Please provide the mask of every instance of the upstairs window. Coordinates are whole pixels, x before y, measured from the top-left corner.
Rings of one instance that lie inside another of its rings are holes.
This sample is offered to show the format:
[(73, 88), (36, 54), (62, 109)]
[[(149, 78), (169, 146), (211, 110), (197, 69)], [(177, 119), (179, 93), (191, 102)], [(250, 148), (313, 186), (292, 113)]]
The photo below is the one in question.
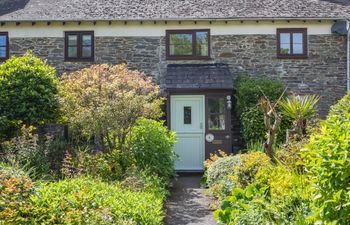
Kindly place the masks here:
[(9, 58), (9, 42), (8, 33), (6, 32), (0, 32), (0, 61), (3, 61)]
[(167, 59), (209, 59), (210, 55), (210, 30), (167, 30), (166, 33), (166, 43)]
[(79, 32), (66, 32), (65, 35), (65, 60), (68, 61), (94, 61), (94, 32), (88, 31), (83, 31)]
[(277, 57), (280, 58), (306, 58), (307, 56), (307, 29), (305, 28), (290, 28), (286, 29), (277, 29)]

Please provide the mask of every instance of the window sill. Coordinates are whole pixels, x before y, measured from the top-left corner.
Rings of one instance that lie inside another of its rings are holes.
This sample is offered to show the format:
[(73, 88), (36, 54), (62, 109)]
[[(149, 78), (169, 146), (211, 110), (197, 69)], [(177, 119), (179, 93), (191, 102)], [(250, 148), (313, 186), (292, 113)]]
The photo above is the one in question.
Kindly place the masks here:
[(309, 57), (306, 55), (279, 55), (278, 54), (277, 59), (306, 59)]
[(208, 61), (213, 59), (209, 57), (166, 57), (166, 60), (171, 61), (189, 60), (193, 61), (195, 60), (199, 60)]
[(93, 59), (65, 59), (64, 62), (95, 62), (95, 60)]

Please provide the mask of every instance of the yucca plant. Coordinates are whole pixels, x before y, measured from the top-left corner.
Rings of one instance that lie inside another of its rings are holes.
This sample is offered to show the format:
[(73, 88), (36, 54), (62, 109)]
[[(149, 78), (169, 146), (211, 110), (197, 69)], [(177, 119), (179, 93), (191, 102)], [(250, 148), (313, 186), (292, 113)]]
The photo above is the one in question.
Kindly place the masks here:
[[(293, 128), (290, 132), (294, 133), (300, 137), (305, 134), (306, 122), (309, 119), (317, 113), (315, 106), (318, 102), (320, 100), (320, 96), (316, 95), (308, 95), (302, 96), (293, 94), (293, 95), (280, 101), (279, 104), (281, 107), (281, 114), (293, 121)], [(287, 141), (289, 135), (287, 133)]]

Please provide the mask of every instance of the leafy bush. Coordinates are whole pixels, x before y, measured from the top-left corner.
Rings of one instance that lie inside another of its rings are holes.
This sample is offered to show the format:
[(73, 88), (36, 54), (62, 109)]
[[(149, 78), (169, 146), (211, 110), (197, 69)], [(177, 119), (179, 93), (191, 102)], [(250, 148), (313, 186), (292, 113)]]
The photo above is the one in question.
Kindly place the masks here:
[(350, 113), (350, 106), (349, 108), (350, 102), (350, 92), (348, 92), (343, 98), (338, 101), (338, 103), (332, 106), (330, 111), (329, 116), (337, 115), (341, 115), (340, 116), (347, 114), (345, 113)]
[(313, 205), (316, 212), (315, 218), (321, 220), (325, 223), (350, 224), (350, 194), (349, 196), (350, 183), (350, 113), (338, 114), (341, 110), (347, 110), (344, 106), (346, 100), (341, 100), (339, 105), (333, 107), (333, 111), (326, 121), (322, 122), (320, 131), (315, 133), (311, 137), (310, 142), (306, 147), (303, 156), (305, 159), (305, 165), (310, 175), (312, 183), (314, 199)]
[(237, 165), (239, 164), (240, 157), (241, 156), (238, 155), (234, 156), (228, 156), (220, 158), (217, 160), (208, 168), (207, 173), (207, 184), (211, 193), (212, 193), (214, 197), (218, 198), (219, 200), (223, 198), (231, 192), (231, 191), (234, 187), (234, 182), (232, 178), (233, 175)]
[(241, 156), (237, 155), (235, 156), (231, 156), (223, 157), (214, 162), (208, 169), (207, 179), (207, 183), (209, 187), (211, 187), (220, 182), (225, 176), (233, 174), (235, 167), (239, 162), (240, 161), (240, 157)]
[(268, 220), (265, 219), (263, 215), (263, 209), (268, 188), (267, 186), (261, 186), (252, 184), (246, 188), (246, 191), (239, 188), (234, 188), (231, 195), (227, 197), (222, 203), (219, 209), (214, 212), (214, 217), (219, 221), (219, 225), (229, 224), (232, 225), (246, 225), (263, 224), (267, 224)]
[(161, 186), (157, 185), (149, 186), (145, 189), (136, 191), (116, 183), (112, 184), (105, 183), (97, 179), (86, 178), (82, 177), (81, 178), (69, 179), (52, 183), (44, 183), (40, 184), (34, 189), (30, 180), (25, 177), (17, 177), (3, 178), (4, 176), (0, 174), (0, 220), (6, 224), (136, 224), (163, 224), (163, 220), (164, 214), (162, 210), (165, 196), (164, 191)]
[(15, 169), (14, 167), (10, 167), (4, 164), (0, 164), (0, 221), (6, 224), (27, 224), (30, 220), (26, 218), (28, 214), (33, 208), (33, 207), (29, 200), (30, 196), (34, 191), (33, 183), (26, 175), (22, 170)]
[(19, 57), (14, 56), (2, 64), (0, 66), (0, 133), (5, 134), (9, 134), (8, 132), (17, 128), (16, 126), (23, 123), (29, 125), (42, 124), (48, 122), (55, 122), (58, 117), (58, 110), (57, 85), (58, 81), (55, 69), (46, 64), (46, 62), (34, 56), (29, 52), (23, 56)]
[(63, 139), (59, 137), (55, 137), (51, 135), (47, 134), (40, 138), (38, 134), (35, 133), (35, 127), (22, 127), (21, 132), (18, 136), (8, 141), (2, 143), (3, 152), (3, 156), (0, 161), (8, 163), (16, 163), (29, 172), (32, 178), (42, 179), (43, 178), (48, 178), (52, 175), (54, 176), (58, 176), (60, 170), (61, 164), (66, 148), (68, 148), (68, 144)]
[(256, 175), (253, 183), (248, 186), (244, 189), (238, 188), (233, 188), (232, 193), (225, 198), (220, 207), (214, 214), (217, 220), (222, 224), (242, 224), (246, 225), (265, 224), (313, 224), (305, 219), (310, 212), (309, 202), (310, 204), (310, 197), (307, 193), (308, 183), (305, 176), (295, 173), (287, 167), (281, 166), (274, 167), (270, 166), (261, 168)]
[(140, 170), (146, 170), (159, 176), (167, 179), (174, 174), (175, 170), (175, 155), (173, 147), (176, 140), (173, 132), (168, 131), (167, 127), (164, 126), (162, 122), (141, 118), (136, 123), (131, 132), (131, 136), (128, 142), (128, 146), (133, 155), (135, 166)]
[(239, 165), (235, 167), (235, 172), (234, 174), (236, 178), (236, 186), (242, 188), (244, 188), (248, 186), (254, 182), (254, 178), (256, 174), (259, 170), (270, 166), (271, 164), (270, 158), (264, 153), (260, 152), (251, 152), (244, 154), (240, 155), (240, 161)]
[[(122, 159), (122, 155), (120, 151), (116, 150), (107, 153), (99, 152), (95, 154), (91, 153), (89, 148), (88, 150), (78, 152), (76, 158), (75, 156), (74, 160), (72, 155), (70, 160), (67, 155), (66, 159), (66, 163), (65, 169), (66, 177), (71, 177), (84, 174), (94, 178), (99, 178), (105, 181), (111, 181), (120, 180), (124, 177), (124, 172), (120, 163)], [(71, 160), (71, 162), (68, 161)]]
[[(264, 96), (263, 93), (272, 101), (277, 100), (281, 96), (285, 89), (285, 86), (282, 82), (268, 79), (266, 78), (260, 79), (256, 79), (245, 77), (239, 77), (235, 82), (236, 98), (237, 104), (236, 109), (242, 125), (242, 135), (246, 143), (253, 142), (258, 142), (264, 140), (266, 135), (266, 129), (264, 125), (263, 114), (260, 109), (258, 105), (258, 101)], [(285, 139), (286, 129), (290, 128), (290, 121), (282, 118), (282, 123), (279, 131), (277, 135), (277, 143), (282, 143)]]
[(251, 78), (247, 77), (240, 77), (236, 79), (235, 84), (236, 95), (235, 95), (237, 103), (236, 104), (236, 108), (239, 116), (240, 115), (247, 110), (252, 107), (256, 106), (261, 97), (263, 97), (263, 92), (271, 101), (276, 100), (279, 98), (286, 88), (283, 82), (269, 79), (268, 78), (256, 79)]
[(119, 65), (112, 67), (105, 65), (97, 65), (69, 74), (64, 74), (60, 83), (60, 100), (65, 119), (72, 128), (73, 132), (77, 137), (81, 137), (87, 139), (93, 138), (100, 141), (100, 145), (111, 151), (115, 149), (123, 150), (126, 138), (138, 118), (142, 117), (156, 119), (160, 117), (162, 113), (160, 106), (163, 102), (159, 95), (159, 88), (151, 79), (141, 72), (128, 70), (126, 65)]

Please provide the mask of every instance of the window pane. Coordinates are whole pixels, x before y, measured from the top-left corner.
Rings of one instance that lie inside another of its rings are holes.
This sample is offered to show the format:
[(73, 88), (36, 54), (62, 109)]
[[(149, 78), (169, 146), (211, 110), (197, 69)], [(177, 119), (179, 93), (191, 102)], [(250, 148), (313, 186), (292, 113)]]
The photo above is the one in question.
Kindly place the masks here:
[(82, 37), (83, 45), (92, 45), (92, 36), (90, 35), (83, 35)]
[(0, 58), (6, 58), (7, 57), (6, 52), (6, 47), (0, 47)]
[(225, 99), (223, 98), (210, 98), (209, 97), (208, 102), (209, 113), (218, 113), (222, 114), (224, 113), (225, 105)]
[(290, 54), (290, 44), (281, 44), (280, 49), (281, 52), (279, 53), (284, 54)]
[(302, 44), (303, 42), (303, 34), (301, 33), (293, 33), (293, 44)]
[(290, 44), (290, 33), (280, 33), (280, 43), (283, 44)]
[(76, 46), (77, 45), (77, 41), (78, 39), (77, 35), (68, 35), (68, 45), (71, 46)]
[(293, 44), (293, 54), (303, 54), (303, 44)]
[(197, 56), (208, 56), (208, 32), (196, 32), (196, 50)]
[(6, 46), (7, 44), (7, 37), (4, 35), (0, 35), (0, 46)]
[(82, 52), (82, 57), (87, 58), (91, 57), (92, 55), (92, 53), (91, 46), (87, 46), (89, 47), (83, 47)]
[(170, 47), (169, 45), (170, 51), (170, 55), (192, 55), (192, 34), (171, 34), (170, 37)]
[(68, 57), (71, 58), (77, 58), (77, 47), (68, 47)]
[(189, 106), (185, 106), (184, 109), (184, 124), (191, 124), (192, 117), (191, 112), (191, 107)]
[(222, 115), (211, 115), (210, 114), (208, 123), (209, 129), (210, 130), (225, 130), (225, 116), (221, 114)]

